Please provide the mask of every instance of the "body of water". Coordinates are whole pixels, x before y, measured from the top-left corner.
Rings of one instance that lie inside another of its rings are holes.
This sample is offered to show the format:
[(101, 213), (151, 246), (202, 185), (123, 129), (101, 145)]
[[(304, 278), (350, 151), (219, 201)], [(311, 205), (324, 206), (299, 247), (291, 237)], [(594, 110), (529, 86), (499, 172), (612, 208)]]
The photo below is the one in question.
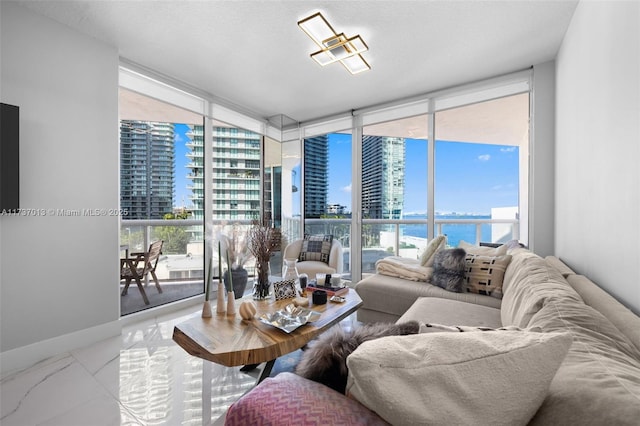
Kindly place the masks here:
[[(447, 235), (447, 240), (449, 245), (454, 247), (458, 245), (459, 241), (463, 240), (470, 243), (476, 243), (476, 224), (444, 224), (442, 227), (442, 233)], [(425, 223), (424, 225), (401, 225), (403, 235), (427, 239), (427, 227)], [(436, 220), (463, 219), (491, 219), (491, 215), (436, 215)], [(491, 224), (482, 224), (482, 242), (491, 242)], [(426, 215), (406, 215), (403, 219), (420, 220), (426, 220)]]

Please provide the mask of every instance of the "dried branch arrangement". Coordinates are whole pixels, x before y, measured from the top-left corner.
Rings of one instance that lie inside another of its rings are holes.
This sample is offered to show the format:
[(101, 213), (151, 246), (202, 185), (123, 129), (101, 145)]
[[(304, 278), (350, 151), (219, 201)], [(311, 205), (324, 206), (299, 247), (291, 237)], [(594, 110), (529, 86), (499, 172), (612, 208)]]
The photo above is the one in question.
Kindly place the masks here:
[(247, 235), (249, 243), (248, 245), (252, 254), (256, 259), (257, 262), (269, 262), (272, 253), (280, 248), (280, 235), (279, 230), (255, 222), (249, 230)]

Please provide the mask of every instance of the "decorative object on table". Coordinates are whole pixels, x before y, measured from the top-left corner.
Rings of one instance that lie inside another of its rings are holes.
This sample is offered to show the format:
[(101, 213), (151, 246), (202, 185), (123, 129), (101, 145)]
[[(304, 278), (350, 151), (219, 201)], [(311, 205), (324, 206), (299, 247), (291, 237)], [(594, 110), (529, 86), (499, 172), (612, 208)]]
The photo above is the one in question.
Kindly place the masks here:
[(233, 289), (232, 291), (227, 291), (227, 299), (226, 314), (230, 316), (234, 316), (236, 314), (235, 303), (235, 297)]
[(212, 313), (209, 299), (210, 297), (210, 285), (213, 278), (212, 275), (212, 267), (213, 259), (211, 259), (209, 263), (205, 286), (205, 300), (204, 302), (201, 316), (204, 318), (208, 318), (212, 317)]
[(312, 303), (318, 305), (326, 304), (327, 302), (327, 292), (321, 290), (317, 290), (312, 293)]
[(219, 315), (226, 312), (225, 301), (225, 289), (222, 278), (221, 273), (222, 269), (221, 254), (221, 244), (218, 240), (218, 266), (219, 276), (217, 292), (217, 307), (216, 311)]
[(284, 264), (282, 274), (283, 280), (287, 281), (288, 280), (293, 280), (295, 281), (299, 279), (298, 271), (296, 267), (297, 259), (284, 259)]
[(217, 295), (217, 303), (216, 312), (219, 314), (223, 314), (226, 312), (225, 299), (225, 288), (221, 278), (219, 284), (218, 282)]
[(234, 293), (236, 298), (242, 297), (245, 291), (248, 280), (248, 272), (245, 268), (246, 263), (253, 257), (249, 247), (247, 232), (243, 232), (240, 224), (236, 223), (232, 225), (225, 225), (218, 231), (217, 236), (219, 243), (219, 249), (228, 254), (228, 268), (224, 273), (225, 286), (229, 287), (226, 283), (232, 281)]
[(293, 300), (293, 304), (300, 307), (308, 307), (309, 305), (309, 301), (308, 297), (297, 297)]
[(307, 290), (312, 291), (324, 291), (330, 296), (339, 295), (337, 296), (343, 295), (349, 292), (349, 287), (345, 285), (340, 284), (339, 286), (335, 287), (328, 285), (324, 284), (325, 280), (323, 277), (321, 285), (316, 281), (309, 282), (307, 286)]
[(257, 312), (257, 309), (254, 302), (250, 301), (244, 301), (240, 304), (239, 309), (239, 313), (243, 320), (247, 320), (248, 321), (254, 318)]
[(269, 262), (260, 261), (256, 261), (256, 277), (254, 282), (253, 293), (253, 298), (256, 300), (262, 300), (267, 299), (270, 295), (270, 284), (269, 280), (270, 272), (270, 266)]
[(321, 273), (317, 273), (315, 277), (315, 282), (317, 286), (321, 286), (330, 287), (331, 285), (331, 274)]
[(331, 302), (338, 303), (344, 303), (346, 300), (346, 298), (339, 296), (334, 295), (329, 299)]
[(303, 291), (306, 289), (308, 281), (308, 275), (305, 273), (301, 273), (303, 274), (299, 274), (299, 279), (300, 287)]
[(275, 228), (266, 225), (255, 220), (248, 232), (248, 245), (250, 250), (256, 261), (256, 279), (253, 297), (259, 300), (266, 299), (269, 295), (269, 276), (270, 268), (269, 263), (273, 252), (279, 249), (279, 243), (280, 239), (276, 237), (276, 233)]
[(296, 296), (295, 280), (289, 279), (290, 280), (285, 280), (274, 283), (274, 292), (276, 300), (280, 300), (292, 298), (295, 298)]
[[(236, 312), (235, 305), (235, 298), (233, 288), (233, 279), (230, 275), (230, 279), (226, 289), (227, 291), (227, 304), (226, 311), (227, 315), (233, 316)], [(228, 251), (227, 254), (227, 262), (228, 268), (230, 264)]]
[(279, 311), (264, 314), (259, 317), (259, 319), (263, 323), (271, 325), (287, 333), (291, 332), (297, 328), (309, 322), (317, 321), (321, 317), (321, 313), (309, 309), (305, 309), (294, 305), (295, 304), (289, 304)]

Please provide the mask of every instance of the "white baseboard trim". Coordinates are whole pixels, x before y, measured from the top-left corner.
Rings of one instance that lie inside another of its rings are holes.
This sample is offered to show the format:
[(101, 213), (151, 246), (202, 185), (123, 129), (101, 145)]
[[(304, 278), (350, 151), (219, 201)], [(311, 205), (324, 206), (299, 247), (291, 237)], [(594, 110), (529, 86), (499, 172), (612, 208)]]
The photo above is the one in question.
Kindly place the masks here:
[(108, 323), (70, 333), (0, 353), (0, 373), (3, 378), (9, 374), (14, 373), (32, 366), (48, 358), (93, 344), (105, 339), (116, 336), (121, 334), (122, 325), (120, 321), (113, 321)]

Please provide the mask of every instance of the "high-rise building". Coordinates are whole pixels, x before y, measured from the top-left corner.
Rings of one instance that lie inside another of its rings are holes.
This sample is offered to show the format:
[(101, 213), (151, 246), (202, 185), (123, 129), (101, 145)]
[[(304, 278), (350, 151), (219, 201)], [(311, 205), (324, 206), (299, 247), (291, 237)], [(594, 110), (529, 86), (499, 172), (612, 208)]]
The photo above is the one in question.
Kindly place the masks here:
[(272, 166), (270, 167), (266, 167), (264, 171), (263, 193), (264, 205), (264, 218), (276, 227), (280, 227), (282, 219), (281, 213), (282, 205), (281, 187), (282, 183), (282, 166)]
[[(260, 189), (261, 135), (244, 129), (219, 125), (213, 127), (213, 179), (212, 190), (213, 218), (223, 220), (252, 220), (260, 218)], [(191, 140), (186, 146), (192, 151), (188, 154), (191, 161), (187, 167), (192, 169), (188, 177), (193, 183), (189, 188), (192, 190), (193, 218), (201, 220), (204, 216), (203, 153), (203, 126), (191, 126), (192, 131), (187, 134)]]
[(121, 209), (128, 212), (126, 219), (162, 219), (165, 214), (172, 212), (173, 208), (175, 148), (174, 141), (174, 125), (169, 123), (127, 120), (121, 120), (120, 125), (120, 185)]
[(191, 182), (186, 188), (191, 191), (190, 198), (192, 209), (192, 219), (204, 220), (204, 182), (203, 178), (204, 174), (204, 129), (202, 125), (189, 125), (189, 130), (186, 135), (188, 137), (188, 141), (185, 145), (189, 150), (186, 155), (190, 162), (186, 166), (190, 171), (187, 177)]
[(328, 176), (328, 134), (304, 139), (304, 210), (306, 218), (318, 218), (327, 212)]
[(401, 219), (403, 210), (405, 167), (405, 145), (404, 138), (375, 136), (364, 136), (362, 150), (362, 209), (364, 218), (383, 219)]

